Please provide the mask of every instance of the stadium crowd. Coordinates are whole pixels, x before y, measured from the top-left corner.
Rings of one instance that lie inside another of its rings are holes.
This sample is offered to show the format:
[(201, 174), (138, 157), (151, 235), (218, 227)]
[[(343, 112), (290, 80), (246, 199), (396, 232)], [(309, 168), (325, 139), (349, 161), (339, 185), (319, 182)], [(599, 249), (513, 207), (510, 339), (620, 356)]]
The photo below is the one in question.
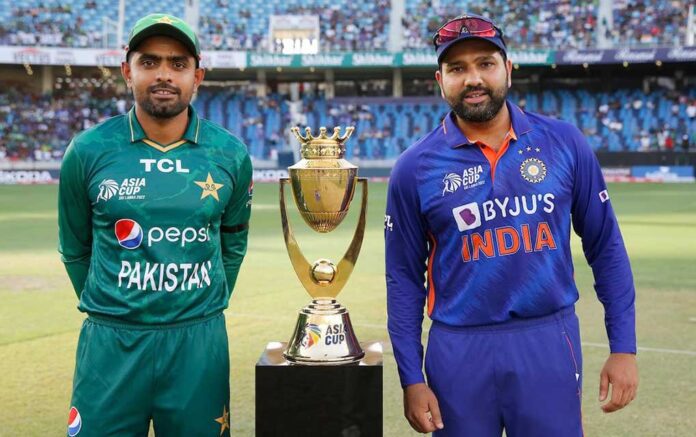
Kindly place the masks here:
[(673, 46), (682, 45), (686, 39), (687, 21), (689, 9), (694, 3), (688, 0), (673, 0), (669, 1), (653, 0), (618, 0), (612, 2), (613, 10), (613, 26), (607, 26), (607, 38), (616, 46), (623, 46), (627, 45), (634, 46), (644, 45), (653, 46)]
[[(194, 104), (202, 116), (222, 125), (240, 137), (247, 144), (254, 159), (275, 160), (279, 151), (296, 145), (289, 132), (289, 127), (295, 125), (322, 126), (356, 126), (356, 137), (348, 143), (347, 156), (365, 159), (393, 159), (407, 147), (438, 124), (449, 109), (439, 97), (406, 97), (401, 99), (368, 97), (343, 97), (326, 100), (320, 91), (315, 94), (305, 94), (299, 102), (292, 102), (289, 95), (273, 93), (264, 98), (257, 97), (253, 88), (212, 88), (202, 87)], [(555, 88), (540, 92), (512, 91), (510, 97), (525, 109), (561, 118), (572, 122), (582, 130), (595, 151), (654, 151), (687, 150), (696, 145), (696, 89), (680, 92), (658, 89), (646, 94), (640, 89), (620, 88), (610, 92), (591, 91), (584, 89)], [(60, 158), (72, 135), (104, 119), (128, 111), (131, 97), (118, 94), (113, 87), (94, 87), (88, 82), (76, 87), (65, 86), (51, 97), (14, 90), (0, 92), (0, 159), (19, 160), (48, 160)]]
[(3, 6), (4, 11), (0, 13), (0, 45), (26, 46), (67, 47), (101, 47), (103, 42), (103, 33), (99, 27), (86, 25), (84, 11), (96, 13), (98, 5), (96, 0), (82, 0), (74, 3), (62, 2), (58, 5), (48, 6), (42, 2), (20, 1), (18, 6), (11, 8)]
[(203, 48), (213, 50), (249, 50), (256, 51), (268, 49), (268, 16), (272, 14), (281, 15), (315, 15), (319, 17), (320, 33), (320, 52), (385, 50), (387, 46), (390, 11), (390, 2), (386, 0), (331, 2), (327, 0), (305, 0), (300, 4), (292, 1), (274, 4), (274, 9), (263, 16), (249, 11), (263, 9), (262, 4), (255, 8), (253, 0), (250, 6), (241, 6), (225, 0), (216, 0), (218, 7), (214, 8), (203, 5), (203, 13), (200, 22)]
[[(540, 48), (597, 48), (599, 41), (599, 9), (607, 0), (533, 0), (522, 2), (494, 0), (485, 3), (454, 0), (405, 0), (405, 12), (400, 23), (390, 23), (392, 9), (390, 0), (250, 0), (243, 2), (224, 0), (201, 0), (199, 26), (203, 49), (265, 51), (269, 49), (268, 34), (269, 16), (291, 14), (320, 16), (320, 51), (376, 51), (388, 49), (390, 25), (401, 25), (405, 50), (430, 47), (430, 37), (445, 17), (459, 15), (464, 10), (492, 17), (504, 30), (512, 49)], [(0, 8), (0, 45), (80, 47), (101, 47), (108, 42), (113, 46), (113, 29), (105, 25), (105, 19), (115, 25), (117, 2), (102, 0), (78, 0), (68, 3), (51, 3), (39, 0), (18, 0), (12, 7)], [(608, 3), (612, 20), (602, 19), (605, 39), (615, 46), (634, 45), (684, 45), (686, 40), (688, 10), (694, 5), (691, 0), (618, 0)], [(127, 0), (125, 27), (130, 28), (138, 17), (143, 15), (148, 4)], [(182, 16), (183, 0), (163, 0), (157, 5), (160, 11)]]
[[(491, 17), (504, 31), (509, 47), (516, 49), (525, 49), (537, 47), (550, 49), (592, 47), (597, 45), (595, 31), (597, 20), (597, 3), (580, 0), (562, 0), (558, 1), (536, 0), (521, 2), (496, 1), (482, 3), (472, 2), (465, 8), (469, 12)], [(463, 7), (461, 1), (453, 0), (426, 1), (414, 0), (406, 0), (406, 14), (402, 21), (406, 48), (421, 48), (430, 47), (432, 43), (430, 38), (442, 23), (442, 17), (455, 16), (461, 14)]]
[(229, 18), (223, 15), (219, 16), (208, 15), (201, 17), (199, 31), (203, 49), (210, 50), (251, 50), (255, 47), (260, 47), (267, 48), (267, 40), (261, 32), (251, 32), (247, 29), (246, 18), (250, 17), (250, 12), (246, 9), (241, 9), (237, 20)]
[(119, 96), (113, 90), (94, 87), (67, 87), (62, 91), (57, 92), (51, 96), (28, 92), (24, 90), (11, 88), (0, 93), (0, 160), (11, 160), (48, 161), (61, 159), (66, 146), (75, 134), (107, 118), (126, 111), (128, 105), (126, 96)]

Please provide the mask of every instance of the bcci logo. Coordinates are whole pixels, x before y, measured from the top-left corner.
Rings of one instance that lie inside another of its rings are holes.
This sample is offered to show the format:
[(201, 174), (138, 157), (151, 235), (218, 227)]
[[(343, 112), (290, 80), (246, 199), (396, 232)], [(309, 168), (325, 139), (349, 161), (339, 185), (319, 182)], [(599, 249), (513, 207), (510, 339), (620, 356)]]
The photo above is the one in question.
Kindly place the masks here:
[(319, 326), (315, 324), (309, 323), (305, 325), (305, 334), (301, 342), (301, 346), (308, 348), (318, 343), (321, 338), (321, 330)]
[(99, 193), (97, 198), (97, 202), (101, 200), (107, 201), (116, 194), (118, 193), (119, 188), (119, 184), (115, 181), (111, 179), (104, 179), (99, 185)]
[(523, 178), (527, 181), (533, 183), (539, 183), (545, 179), (547, 172), (546, 166), (543, 161), (536, 158), (529, 158), (522, 162), (520, 167), (520, 171)]

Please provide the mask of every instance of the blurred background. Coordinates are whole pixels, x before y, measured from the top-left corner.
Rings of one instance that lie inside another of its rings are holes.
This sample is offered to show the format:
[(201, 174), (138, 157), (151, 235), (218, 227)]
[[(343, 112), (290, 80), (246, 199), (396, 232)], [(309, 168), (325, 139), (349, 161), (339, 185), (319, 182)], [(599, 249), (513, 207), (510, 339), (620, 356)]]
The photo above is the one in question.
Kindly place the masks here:
[(354, 124), (358, 133), (348, 144), (347, 158), (356, 160), (374, 176), (388, 176), (388, 169), (403, 150), (438, 124), (447, 110), (433, 76), (436, 65), (430, 36), (446, 19), (467, 11), (492, 17), (505, 32), (514, 65), (512, 98), (523, 108), (568, 120), (581, 128), (605, 165), (613, 167), (694, 164), (691, 152), (696, 146), (696, 23), (694, 2), (685, 0), (508, 1), (400, 0), (251, 0), (244, 2), (221, 0), (162, 0), (155, 5), (133, 0), (107, 1), (1, 0), (0, 5), (0, 160), (1, 180), (12, 180), (15, 170), (46, 170), (54, 180), (61, 157), (72, 135), (104, 119), (127, 111), (132, 103), (119, 71), (128, 32), (138, 18), (152, 12), (167, 12), (186, 19), (199, 33), (204, 50), (203, 64), (209, 71), (194, 103), (202, 115), (228, 128), (247, 144), (257, 170), (283, 168), (294, 161), (295, 140), (288, 135), (290, 125), (327, 126)]

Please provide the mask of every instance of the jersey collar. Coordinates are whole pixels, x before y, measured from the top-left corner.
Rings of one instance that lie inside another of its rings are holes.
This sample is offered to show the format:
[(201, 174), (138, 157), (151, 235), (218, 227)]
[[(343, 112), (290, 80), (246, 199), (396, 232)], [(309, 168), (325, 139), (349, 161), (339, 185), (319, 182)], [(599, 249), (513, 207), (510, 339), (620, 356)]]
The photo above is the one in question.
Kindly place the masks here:
[[(189, 104), (188, 109), (189, 118), (186, 130), (181, 140), (176, 141), (175, 143), (180, 143), (184, 140), (193, 143), (197, 143), (199, 134), (200, 120), (193, 106)], [(127, 115), (130, 132), (131, 143), (146, 140), (149, 142), (155, 142), (148, 139), (147, 136), (139, 122), (135, 113), (135, 107), (132, 107)], [(165, 148), (170, 146), (160, 146)]]
[[(442, 128), (446, 144), (452, 148), (468, 145), (474, 145), (475, 143), (470, 141), (461, 131), (454, 120), (455, 114), (451, 110), (446, 116), (442, 122)], [(531, 130), (531, 125), (526, 114), (517, 106), (507, 99), (506, 104), (511, 117), (512, 131), (518, 137), (527, 133)]]

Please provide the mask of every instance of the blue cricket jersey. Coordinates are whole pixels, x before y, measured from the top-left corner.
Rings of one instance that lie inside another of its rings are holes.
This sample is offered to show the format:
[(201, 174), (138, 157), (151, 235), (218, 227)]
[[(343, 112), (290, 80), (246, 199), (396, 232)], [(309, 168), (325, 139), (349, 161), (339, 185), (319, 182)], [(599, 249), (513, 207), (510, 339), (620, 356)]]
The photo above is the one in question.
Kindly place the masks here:
[(545, 316), (574, 305), (579, 296), (575, 281), (570, 246), (570, 225), (581, 238), (585, 256), (593, 271), (596, 292), (605, 309), (605, 321), (611, 352), (635, 353), (635, 291), (629, 261), (598, 161), (581, 132), (569, 123), (525, 111), (507, 101), (512, 127), (499, 153), (480, 143), (472, 143), (463, 134), (450, 113), (439, 126), (405, 151), (394, 166), (389, 183), (385, 224), (386, 268), (388, 303), (388, 327), (402, 386), (423, 382), (421, 331), (424, 305), (431, 319), (451, 326), (471, 326), (501, 323), (515, 319)]

